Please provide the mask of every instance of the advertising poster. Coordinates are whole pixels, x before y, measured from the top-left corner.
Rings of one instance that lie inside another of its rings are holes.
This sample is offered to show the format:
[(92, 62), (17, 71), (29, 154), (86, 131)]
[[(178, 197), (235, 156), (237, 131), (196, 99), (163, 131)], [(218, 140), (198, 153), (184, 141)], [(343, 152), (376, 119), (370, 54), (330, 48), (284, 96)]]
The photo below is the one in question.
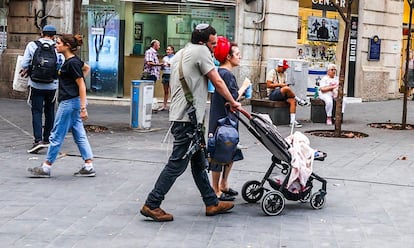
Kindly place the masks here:
[(307, 36), (308, 40), (313, 41), (321, 41), (338, 42), (339, 30), (339, 20), (322, 17), (309, 16), (308, 19), (308, 29)]
[(89, 9), (88, 13), (89, 35), (88, 39), (89, 47), (89, 63), (91, 67), (91, 78), (90, 87), (87, 89), (95, 95), (102, 96), (116, 97), (117, 93), (119, 72), (118, 73), (119, 53), (119, 32), (120, 28), (119, 15), (113, 10), (105, 5), (105, 9), (99, 8), (93, 9)]

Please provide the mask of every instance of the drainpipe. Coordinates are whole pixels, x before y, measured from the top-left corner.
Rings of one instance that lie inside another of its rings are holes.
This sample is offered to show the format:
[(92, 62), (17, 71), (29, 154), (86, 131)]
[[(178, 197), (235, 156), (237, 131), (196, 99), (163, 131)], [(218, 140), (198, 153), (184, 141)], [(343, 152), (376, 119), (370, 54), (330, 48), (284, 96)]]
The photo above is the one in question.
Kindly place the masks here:
[(259, 51), (258, 62), (258, 66), (259, 70), (257, 70), (258, 75), (257, 76), (260, 80), (260, 74), (262, 61), (263, 47), (264, 28), (264, 23), (266, 12), (266, 8), (267, 0), (262, 0), (262, 15), (261, 19), (258, 20), (254, 20), (253, 23), (257, 25), (259, 24), (261, 25), (260, 32), (260, 40)]

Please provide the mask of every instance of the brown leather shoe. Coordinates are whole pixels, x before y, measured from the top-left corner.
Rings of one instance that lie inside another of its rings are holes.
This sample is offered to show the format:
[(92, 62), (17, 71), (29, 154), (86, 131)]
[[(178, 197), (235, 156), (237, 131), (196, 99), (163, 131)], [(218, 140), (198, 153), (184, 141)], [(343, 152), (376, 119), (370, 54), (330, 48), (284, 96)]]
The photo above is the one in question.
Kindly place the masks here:
[(230, 202), (226, 202), (220, 201), (219, 202), (217, 205), (207, 206), (206, 209), (206, 216), (213, 216), (219, 214), (225, 213), (226, 212), (234, 207), (234, 204)]
[(140, 212), (143, 216), (151, 218), (155, 221), (160, 222), (173, 221), (173, 215), (170, 214), (165, 212), (165, 211), (160, 208), (150, 209), (149, 206), (145, 205), (141, 208)]

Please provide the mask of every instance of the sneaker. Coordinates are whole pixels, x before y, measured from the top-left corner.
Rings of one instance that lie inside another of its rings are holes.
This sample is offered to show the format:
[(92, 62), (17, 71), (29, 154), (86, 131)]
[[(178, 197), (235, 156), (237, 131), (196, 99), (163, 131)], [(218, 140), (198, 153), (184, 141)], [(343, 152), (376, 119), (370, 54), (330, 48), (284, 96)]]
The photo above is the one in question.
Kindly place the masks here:
[(309, 105), (309, 102), (304, 99), (302, 99), (296, 96), (295, 98), (298, 104), (299, 105), (301, 106), (305, 106)]
[(32, 149), (31, 147), (27, 152), (33, 154), (37, 154), (41, 149), (46, 148), (50, 145), (49, 144), (45, 142), (40, 141), (40, 142), (33, 143)]
[[(297, 121), (295, 121), (294, 126), (297, 128), (301, 128), (303, 125)], [(292, 126), (292, 122), (289, 126), (291, 127)]]
[(92, 168), (88, 170), (84, 167), (82, 167), (79, 171), (74, 173), (74, 176), (87, 177), (94, 177), (96, 175), (96, 171)]
[(140, 212), (143, 216), (148, 217), (154, 220), (155, 221), (160, 222), (173, 221), (173, 215), (170, 214), (165, 212), (164, 210), (160, 208), (150, 209), (150, 207), (146, 205), (145, 205), (141, 208)]
[(49, 178), (50, 176), (50, 170), (46, 172), (41, 165), (37, 167), (29, 168), (27, 169), (30, 174), (31, 174), (30, 177), (33, 178)]
[(333, 123), (332, 122), (332, 118), (328, 117), (327, 116), (326, 124), (328, 125), (332, 125)]
[(237, 145), (237, 149), (247, 149), (247, 147), (241, 144), (240, 145), (240, 141)]
[(232, 209), (234, 206), (234, 204), (230, 202), (226, 202), (220, 201), (219, 202), (217, 205), (207, 206), (206, 209), (206, 216), (214, 216), (214, 215), (226, 213), (227, 211)]

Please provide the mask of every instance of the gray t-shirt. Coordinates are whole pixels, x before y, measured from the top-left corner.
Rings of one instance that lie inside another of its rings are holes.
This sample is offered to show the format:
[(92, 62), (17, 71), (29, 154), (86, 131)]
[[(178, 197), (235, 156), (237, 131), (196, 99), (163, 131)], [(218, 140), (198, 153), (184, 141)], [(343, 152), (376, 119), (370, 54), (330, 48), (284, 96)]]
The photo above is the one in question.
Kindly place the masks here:
[(170, 81), (172, 96), (169, 119), (171, 121), (186, 122), (190, 121), (186, 112), (187, 108), (187, 101), (186, 101), (179, 77), (179, 65), (182, 56), (182, 65), (184, 77), (190, 90), (193, 95), (194, 101), (193, 103), (196, 110), (197, 119), (198, 123), (203, 123), (206, 110), (206, 103), (208, 94), (207, 87), (208, 79), (206, 75), (210, 71), (215, 69), (215, 67), (210, 50), (204, 45), (193, 44), (189, 43), (174, 56), (171, 62), (171, 76)]

